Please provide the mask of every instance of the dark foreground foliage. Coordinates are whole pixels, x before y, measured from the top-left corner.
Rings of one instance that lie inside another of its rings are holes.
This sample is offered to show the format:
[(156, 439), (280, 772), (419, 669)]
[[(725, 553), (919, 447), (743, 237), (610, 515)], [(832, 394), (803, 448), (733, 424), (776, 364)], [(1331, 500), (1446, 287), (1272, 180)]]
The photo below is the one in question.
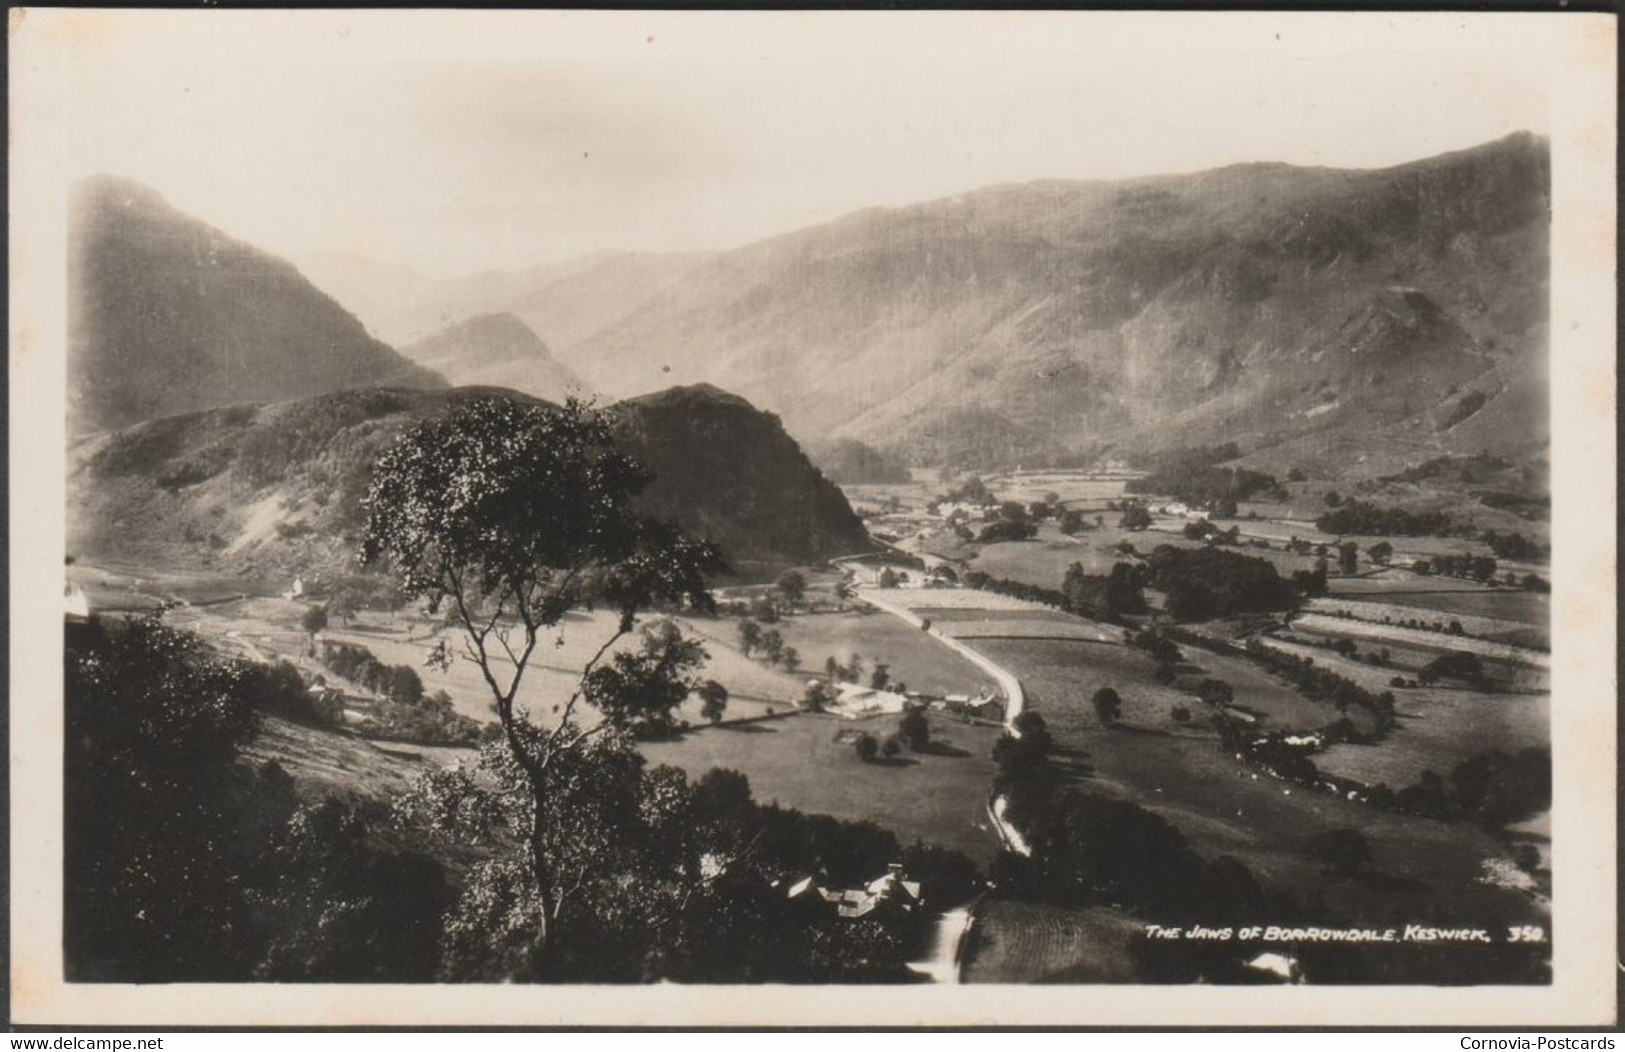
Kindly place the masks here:
[(511, 791), (522, 776), (501, 744), (488, 744), (479, 769), (449, 768), (426, 775), (390, 812), (335, 798), (301, 803), (291, 778), (274, 764), (255, 766), (241, 752), (257, 731), (265, 671), (215, 654), (197, 637), (149, 619), (70, 626), (67, 647), (65, 958), (71, 981), (330, 981), (363, 982), (491, 981), (908, 982), (905, 964), (918, 941), (923, 913), (881, 908), (862, 918), (841, 918), (817, 894), (794, 899), (786, 892), (805, 876), (833, 889), (861, 887), (898, 861), (923, 885), (927, 903), (952, 906), (978, 891), (981, 877), (964, 855), (923, 845), (905, 848), (883, 828), (757, 804), (742, 774), (714, 770), (694, 784), (673, 767), (649, 768), (626, 739), (616, 737), (560, 760), (548, 801), (553, 856), (568, 881), (571, 906), (544, 945), (533, 912), (539, 907), (524, 850), (530, 794)]

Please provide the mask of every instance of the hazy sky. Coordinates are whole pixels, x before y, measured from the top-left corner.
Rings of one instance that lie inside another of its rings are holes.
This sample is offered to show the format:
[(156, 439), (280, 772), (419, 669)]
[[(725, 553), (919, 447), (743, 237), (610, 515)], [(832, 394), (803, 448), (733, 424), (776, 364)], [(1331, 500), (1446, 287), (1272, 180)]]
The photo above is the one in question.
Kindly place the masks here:
[(1047, 178), (1103, 178), (1198, 169), (1253, 159), (1365, 168), (1393, 164), (1547, 125), (1547, 64), (1537, 16), (1403, 15), (754, 15), (332, 12), (306, 15), (204, 11), (103, 15), (72, 52), (66, 147), (71, 171), (121, 173), (153, 186), (180, 208), (274, 252), (348, 251), (442, 275), (537, 263), (604, 248), (661, 250), (731, 246), (874, 205), (899, 205), (996, 183)]

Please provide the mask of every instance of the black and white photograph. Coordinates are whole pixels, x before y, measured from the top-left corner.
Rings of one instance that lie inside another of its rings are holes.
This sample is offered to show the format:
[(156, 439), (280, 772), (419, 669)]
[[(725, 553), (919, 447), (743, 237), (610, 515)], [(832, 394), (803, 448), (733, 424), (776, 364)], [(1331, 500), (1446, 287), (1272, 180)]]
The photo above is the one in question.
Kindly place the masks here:
[(1251, 1004), (1250, 1022), (1612, 1021), (1614, 745), (1614, 36), (1609, 15), (1441, 13), (129, 11), (12, 11), (12, 966), (19, 1011), (252, 1025), (270, 1008), (326, 1024), (455, 1021), (934, 1025), (1163, 1021)]

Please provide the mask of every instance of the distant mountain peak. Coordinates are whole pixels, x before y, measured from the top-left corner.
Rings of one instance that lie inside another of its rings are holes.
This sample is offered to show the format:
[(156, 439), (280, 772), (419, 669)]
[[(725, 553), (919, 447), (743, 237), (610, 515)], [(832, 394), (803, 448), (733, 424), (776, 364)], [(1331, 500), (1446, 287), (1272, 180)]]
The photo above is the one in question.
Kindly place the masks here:
[(557, 361), (541, 338), (521, 318), (510, 312), (482, 313), (451, 324), (434, 333), (404, 346), (401, 351), (414, 361), (447, 377), (454, 385), (507, 387), (555, 403), (571, 396), (586, 397), (593, 393), (572, 370)]

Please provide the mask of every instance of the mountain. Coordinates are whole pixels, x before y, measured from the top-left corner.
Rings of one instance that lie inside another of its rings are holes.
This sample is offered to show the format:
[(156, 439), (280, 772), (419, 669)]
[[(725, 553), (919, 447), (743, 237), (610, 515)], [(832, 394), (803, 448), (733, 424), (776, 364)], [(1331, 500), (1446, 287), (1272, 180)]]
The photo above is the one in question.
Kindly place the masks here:
[[(82, 558), (265, 576), (330, 576), (352, 572), (364, 516), (361, 506), (376, 458), (413, 422), (442, 412), (460, 400), (481, 396), (526, 397), (509, 391), (469, 388), (435, 392), (392, 388), (348, 391), (275, 404), (237, 406), (165, 417), (82, 439), (69, 450), (69, 550)], [(781, 567), (869, 549), (866, 532), (838, 489), (815, 470), (774, 417), (714, 388), (692, 387), (652, 394), (611, 408), (623, 447), (652, 470), (657, 479), (639, 499), (644, 510), (672, 518), (692, 533), (716, 541), (741, 576), (761, 576)]]
[(74, 432), (122, 427), (144, 419), (220, 405), (304, 397), (344, 388), (385, 384), (427, 388), (444, 387), (444, 381), (371, 337), (352, 315), (305, 280), (291, 264), (249, 246), (176, 210), (154, 191), (125, 180), (98, 176), (76, 185), (71, 202), (69, 256), (69, 413)]
[(511, 313), (479, 315), (454, 324), (426, 338), (403, 346), (400, 351), (414, 362), (441, 375), (457, 386), (482, 386), (505, 387), (549, 401), (561, 402), (568, 396), (587, 397), (590, 393), (576, 374), (553, 358), (547, 347), (523, 321)]
[(396, 345), (417, 341), (445, 327), (482, 314), (513, 312), (557, 352), (575, 345), (639, 309), (670, 281), (708, 257), (703, 253), (657, 253), (605, 251), (524, 269), (491, 271), (453, 278), (433, 279), (409, 268), (349, 254), (321, 253), (299, 256), (295, 261), (312, 282), (356, 313), (372, 333)]
[(596, 387), (623, 396), (675, 383), (715, 382), (782, 416), (790, 432), (813, 444), (853, 437), (928, 464), (952, 455), (964, 466), (986, 467), (1107, 447), (1146, 450), (1235, 439), (1254, 458), (1373, 473), (1444, 453), (1525, 453), (1545, 442), (1549, 159), (1546, 141), (1520, 133), (1491, 144), (1385, 169), (1349, 170), (1258, 164), (1116, 182), (1046, 182), (1001, 186), (908, 207), (873, 209), (713, 256), (674, 276), (623, 319), (556, 353)]

